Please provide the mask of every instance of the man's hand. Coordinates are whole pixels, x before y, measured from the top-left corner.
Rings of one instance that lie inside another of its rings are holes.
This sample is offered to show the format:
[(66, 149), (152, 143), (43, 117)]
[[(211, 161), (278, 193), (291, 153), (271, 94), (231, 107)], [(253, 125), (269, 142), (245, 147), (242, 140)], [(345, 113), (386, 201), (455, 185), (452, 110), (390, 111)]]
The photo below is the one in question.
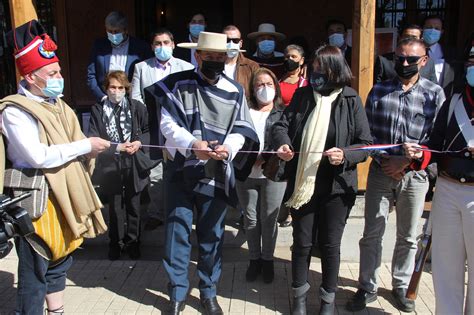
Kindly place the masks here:
[(408, 159), (418, 159), (422, 158), (423, 154), (423, 151), (419, 149), (421, 149), (420, 145), (419, 145), (415, 143), (405, 143), (404, 142), (403, 147), (405, 151), (405, 154)]
[(277, 154), (279, 158), (285, 161), (290, 161), (294, 156), (294, 152), (290, 149), (289, 145), (285, 144), (281, 146), (280, 146), (277, 151)]
[(211, 150), (209, 147), (209, 143), (206, 141), (196, 140), (192, 145), (192, 149), (194, 153), (199, 160), (208, 160), (211, 158), (209, 154), (209, 153)]
[(92, 157), (96, 157), (98, 154), (103, 152), (110, 147), (110, 141), (108, 141), (98, 137), (91, 137), (89, 138), (88, 138), (91, 144), (91, 151), (89, 155)]
[(399, 180), (403, 177), (405, 173), (404, 171), (406, 167), (410, 165), (410, 160), (403, 156), (392, 156), (384, 155), (381, 160), (381, 164), (382, 170), (383, 171), (385, 175), (389, 176), (397, 180)]
[(323, 155), (328, 156), (329, 163), (336, 166), (342, 164), (344, 161), (344, 152), (342, 149), (335, 147), (334, 147), (325, 151)]
[(211, 158), (215, 160), (224, 160), (228, 158), (229, 156), (229, 147), (228, 149), (227, 145), (216, 145), (213, 151), (211, 151), (208, 153)]

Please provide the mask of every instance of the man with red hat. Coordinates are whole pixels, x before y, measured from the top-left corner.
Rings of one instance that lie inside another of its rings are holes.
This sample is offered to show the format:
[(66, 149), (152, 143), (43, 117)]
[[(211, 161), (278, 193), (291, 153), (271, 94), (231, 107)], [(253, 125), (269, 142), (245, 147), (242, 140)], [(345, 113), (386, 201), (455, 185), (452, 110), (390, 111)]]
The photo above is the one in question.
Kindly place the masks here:
[[(33, 20), (20, 26), (9, 33), (9, 42), (13, 46), (16, 65), (23, 79), (19, 84), (18, 93), (0, 100), (2, 131), (6, 144), (0, 143), (0, 155), (7, 158), (6, 168), (0, 167), (0, 178), (4, 179), (5, 192), (15, 196), (20, 189), (31, 188), (35, 182), (45, 181), (46, 185), (39, 187), (43, 198), (29, 197), (31, 204), (22, 204), (31, 216), (35, 233), (15, 239), (17, 253), (19, 258), (18, 277), (17, 306), (16, 312), (20, 314), (43, 314), (43, 306), (46, 299), (49, 314), (63, 313), (63, 292), (65, 288), (66, 273), (72, 263), (71, 253), (82, 243), (83, 237), (94, 237), (107, 229), (100, 210), (102, 205), (93, 188), (88, 171), (92, 169), (91, 159), (108, 148), (111, 143), (100, 138), (86, 138), (81, 131), (79, 123), (74, 112), (61, 98), (64, 84), (58, 59), (55, 52), (57, 47), (37, 21)], [(37, 191), (32, 189), (32, 196)]]

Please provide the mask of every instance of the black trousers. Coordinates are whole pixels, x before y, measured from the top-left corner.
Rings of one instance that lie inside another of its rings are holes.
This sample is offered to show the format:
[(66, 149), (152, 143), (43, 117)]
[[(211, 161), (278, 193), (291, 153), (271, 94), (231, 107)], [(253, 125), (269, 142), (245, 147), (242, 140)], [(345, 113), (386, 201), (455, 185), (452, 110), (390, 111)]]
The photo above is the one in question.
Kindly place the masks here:
[(340, 245), (347, 218), (355, 201), (355, 195), (351, 194), (347, 195), (339, 195), (314, 196), (309, 203), (297, 210), (293, 209), (291, 210), (293, 221), (293, 238), (292, 265), (293, 287), (298, 287), (307, 284), (312, 245), (317, 242), (321, 251), (322, 275), (322, 287), (329, 293), (336, 292), (340, 261)]
[(133, 179), (131, 173), (128, 168), (124, 173), (122, 184), (124, 185), (124, 190), (123, 197), (120, 195), (108, 195), (109, 209), (109, 236), (111, 244), (118, 244), (120, 240), (119, 223), (118, 216), (123, 212), (123, 205), (125, 208), (125, 229), (123, 237), (123, 242), (126, 244), (134, 242), (139, 242), (140, 232), (140, 200), (141, 192), (135, 192), (133, 185)]

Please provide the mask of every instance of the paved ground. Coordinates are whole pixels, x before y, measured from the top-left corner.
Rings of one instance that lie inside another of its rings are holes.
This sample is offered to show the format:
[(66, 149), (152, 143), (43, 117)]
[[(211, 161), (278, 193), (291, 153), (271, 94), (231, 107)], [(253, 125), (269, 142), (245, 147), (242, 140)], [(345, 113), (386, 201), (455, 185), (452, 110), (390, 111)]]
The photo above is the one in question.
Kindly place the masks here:
[[(145, 255), (145, 259), (137, 261), (122, 260), (111, 262), (105, 258), (107, 248), (103, 246), (96, 246), (79, 251), (73, 266), (68, 275), (65, 308), (67, 314), (160, 314), (167, 302), (166, 289), (167, 278), (161, 263), (159, 249), (151, 247), (144, 249), (152, 254)], [(268, 285), (259, 280), (253, 283), (245, 282), (246, 258), (246, 250), (239, 248), (226, 248), (224, 254), (226, 259), (223, 265), (223, 271), (219, 288), (219, 301), (226, 314), (289, 314), (290, 308), (291, 266), (288, 247), (276, 249), (276, 272), (275, 281)], [(14, 308), (17, 278), (16, 270), (17, 258), (13, 252), (6, 258), (0, 261), (0, 314), (9, 314)], [(379, 301), (370, 304), (367, 310), (354, 314), (400, 314), (393, 305), (393, 300), (390, 293), (390, 263), (383, 263), (380, 274)], [(353, 314), (344, 310), (344, 305), (355, 290), (358, 271), (358, 263), (342, 262), (339, 283), (340, 289), (337, 295), (337, 314)], [(417, 302), (417, 314), (434, 314), (434, 296), (431, 275), (426, 271), (422, 277)], [(318, 259), (314, 258), (311, 265), (310, 280), (312, 286), (308, 300), (309, 314), (317, 314), (319, 307), (317, 289), (321, 280), (321, 267)], [(200, 314), (197, 284), (196, 265), (194, 260), (190, 267), (192, 289), (188, 298), (184, 314)]]

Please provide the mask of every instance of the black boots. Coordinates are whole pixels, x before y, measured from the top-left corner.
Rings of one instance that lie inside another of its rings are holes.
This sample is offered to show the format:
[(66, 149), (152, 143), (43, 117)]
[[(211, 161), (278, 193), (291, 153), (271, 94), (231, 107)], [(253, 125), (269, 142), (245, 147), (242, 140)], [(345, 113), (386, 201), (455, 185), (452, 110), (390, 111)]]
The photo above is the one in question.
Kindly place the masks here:
[(307, 293), (309, 290), (310, 286), (307, 282), (305, 285), (296, 288), (292, 288), (293, 297), (292, 310), (291, 315), (306, 315), (306, 301)]
[(265, 260), (261, 259), (262, 274), (263, 282), (267, 284), (273, 282), (274, 278), (274, 264), (273, 260)]
[(334, 315), (335, 313), (335, 294), (333, 291), (332, 293), (328, 292), (322, 287), (320, 287), (320, 315)]
[(252, 282), (256, 280), (257, 276), (261, 273), (261, 263), (260, 259), (256, 259), (258, 260), (250, 260), (249, 265), (246, 272), (246, 279), (248, 282)]

